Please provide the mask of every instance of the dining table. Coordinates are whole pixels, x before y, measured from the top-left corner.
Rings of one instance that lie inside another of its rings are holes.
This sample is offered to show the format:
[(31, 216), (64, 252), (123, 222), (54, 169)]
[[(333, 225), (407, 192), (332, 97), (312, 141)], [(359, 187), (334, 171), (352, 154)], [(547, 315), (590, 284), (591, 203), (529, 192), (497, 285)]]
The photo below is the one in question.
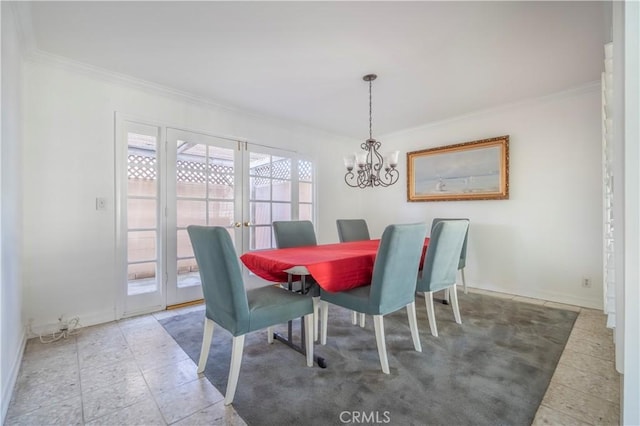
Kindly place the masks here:
[[(291, 284), (295, 276), (299, 276), (302, 283), (301, 288), (304, 293), (306, 279), (310, 276), (324, 291), (335, 292), (346, 291), (361, 286), (367, 285), (371, 283), (375, 261), (380, 241), (379, 239), (276, 249), (257, 250), (245, 253), (240, 257), (243, 264), (253, 273), (264, 280), (276, 283), (288, 283), (288, 289), (292, 289)], [(301, 334), (302, 346), (292, 341), (292, 324), (289, 320), (287, 337), (274, 333), (274, 338), (299, 352), (304, 353), (304, 328), (301, 322)], [(319, 367), (326, 368), (326, 360), (315, 353), (314, 358)], [(425, 238), (420, 264), (422, 266), (430, 238)]]
[[(315, 282), (325, 291), (334, 292), (344, 291), (361, 286), (370, 285), (377, 251), (380, 243), (379, 239), (368, 240), (277, 249), (258, 250), (245, 253), (240, 258), (243, 263), (249, 270), (262, 279), (276, 283), (287, 282), (290, 275), (299, 276), (312, 276)], [(422, 265), (428, 244), (430, 238), (425, 238), (420, 266)]]

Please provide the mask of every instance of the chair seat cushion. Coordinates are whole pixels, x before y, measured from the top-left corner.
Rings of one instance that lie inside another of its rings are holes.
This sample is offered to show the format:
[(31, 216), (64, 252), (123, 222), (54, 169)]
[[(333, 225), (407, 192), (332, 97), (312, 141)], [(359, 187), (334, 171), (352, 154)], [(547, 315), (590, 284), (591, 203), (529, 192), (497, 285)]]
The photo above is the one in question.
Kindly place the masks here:
[(376, 315), (380, 313), (378, 307), (371, 307), (369, 301), (369, 295), (371, 287), (372, 286), (368, 285), (354, 288), (347, 291), (337, 292), (328, 292), (321, 289), (321, 293), (320, 296), (322, 300), (362, 313)]
[(275, 286), (267, 286), (247, 291), (247, 296), (250, 316), (249, 321), (249, 328), (246, 332), (262, 329), (273, 325), (280, 324), (305, 315), (313, 313), (313, 306), (311, 298), (304, 295), (296, 294)]

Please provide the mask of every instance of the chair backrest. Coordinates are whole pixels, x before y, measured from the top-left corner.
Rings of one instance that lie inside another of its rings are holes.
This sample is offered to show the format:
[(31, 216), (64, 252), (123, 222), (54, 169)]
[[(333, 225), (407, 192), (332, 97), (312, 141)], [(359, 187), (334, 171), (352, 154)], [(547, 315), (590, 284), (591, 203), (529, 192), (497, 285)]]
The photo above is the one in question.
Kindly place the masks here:
[[(459, 260), (458, 269), (463, 269), (466, 265), (467, 242), (468, 238), (468, 227), (465, 236), (464, 241)], [(433, 227), (439, 222), (445, 220), (463, 220), (470, 221), (466, 218), (433, 218), (431, 232), (433, 232)]]
[(426, 223), (413, 224), (393, 225), (387, 226), (383, 233), (375, 260), (371, 285), (369, 302), (371, 307), (378, 310), (378, 314), (384, 315), (401, 308), (414, 301), (418, 270), (427, 230)]
[(275, 221), (272, 223), (277, 248), (284, 248), (308, 246), (312, 246), (317, 245), (317, 242), (313, 225), (310, 221)]
[(199, 270), (206, 307), (206, 316), (230, 332), (234, 335), (243, 334), (249, 330), (249, 307), (238, 258), (228, 231), (222, 227), (211, 227), (191, 225), (187, 228)]
[(441, 220), (433, 227), (424, 261), (422, 270), (417, 282), (417, 290), (423, 292), (440, 290), (451, 286), (456, 283), (456, 276), (461, 252), (469, 223), (468, 220)]
[(342, 242), (369, 240), (370, 236), (367, 224), (364, 219), (338, 219), (336, 221), (340, 243)]

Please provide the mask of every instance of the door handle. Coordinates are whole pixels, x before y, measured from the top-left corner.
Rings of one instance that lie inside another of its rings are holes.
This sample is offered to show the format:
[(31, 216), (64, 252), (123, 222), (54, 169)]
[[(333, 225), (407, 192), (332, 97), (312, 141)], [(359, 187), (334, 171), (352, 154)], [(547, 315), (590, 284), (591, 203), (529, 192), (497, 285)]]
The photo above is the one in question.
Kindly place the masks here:
[(241, 222), (235, 222), (234, 225), (237, 229), (238, 228), (242, 226)]
[(253, 224), (249, 221), (248, 221), (244, 223), (244, 226), (247, 227), (251, 226)]

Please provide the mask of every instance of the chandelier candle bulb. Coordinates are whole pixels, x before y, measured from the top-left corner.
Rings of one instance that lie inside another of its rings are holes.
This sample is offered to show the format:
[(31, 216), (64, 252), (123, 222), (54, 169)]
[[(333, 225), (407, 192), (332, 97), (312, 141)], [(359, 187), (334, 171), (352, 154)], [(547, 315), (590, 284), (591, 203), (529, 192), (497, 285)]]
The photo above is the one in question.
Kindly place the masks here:
[(388, 163), (392, 169), (396, 167), (398, 163), (399, 151), (395, 150), (397, 151), (392, 151), (392, 152), (388, 154), (387, 159)]
[(356, 154), (357, 162), (357, 164), (359, 168), (363, 168), (365, 165), (367, 161), (367, 152), (360, 152)]
[(353, 170), (355, 163), (355, 154), (353, 155), (345, 156), (344, 159), (344, 164), (348, 171), (349, 171)]

